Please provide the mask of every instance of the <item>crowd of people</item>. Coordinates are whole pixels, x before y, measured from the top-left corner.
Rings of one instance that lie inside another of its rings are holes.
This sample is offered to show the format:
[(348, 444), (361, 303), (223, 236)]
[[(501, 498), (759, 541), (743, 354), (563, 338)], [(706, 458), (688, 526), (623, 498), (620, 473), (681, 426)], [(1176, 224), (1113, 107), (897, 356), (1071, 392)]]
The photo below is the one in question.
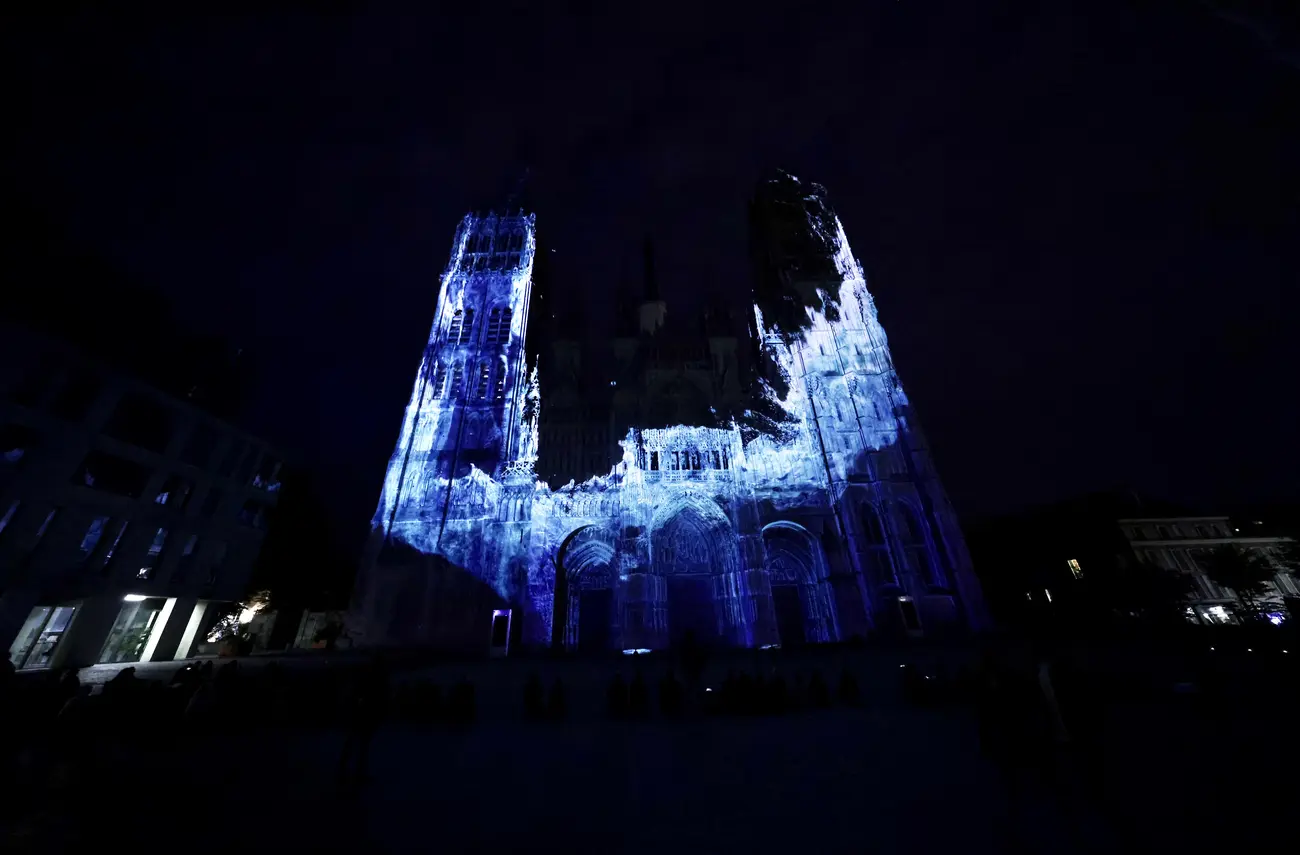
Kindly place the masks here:
[[(339, 774), (350, 781), (364, 777), (369, 745), (375, 733), (385, 725), (467, 727), (477, 719), (475, 684), (464, 677), (445, 687), (426, 679), (393, 680), (390, 665), (377, 655), (368, 661), (322, 668), (287, 669), (275, 662), (251, 669), (236, 660), (189, 662), (166, 680), (141, 679), (133, 667), (124, 668), (98, 691), (80, 682), (74, 670), (18, 677), (10, 666), (0, 674), (0, 701), (14, 727), (6, 728), (3, 760), (11, 773), (51, 757), (72, 763), (106, 733), (121, 741), (147, 727), (151, 740), (169, 732), (182, 741), (195, 733), (279, 727), (327, 727), (344, 732)], [(1002, 773), (1008, 786), (1019, 786), (1027, 773), (1054, 769), (1065, 745), (1073, 748), (1065, 754), (1081, 763), (1099, 753), (1101, 711), (1097, 691), (1078, 670), (1048, 656), (988, 656), (976, 667), (971, 663), (951, 676), (940, 663), (900, 665), (897, 687), (870, 686), (869, 692), (917, 705), (962, 704), (975, 709), (982, 749)], [(635, 667), (630, 679), (616, 673), (606, 686), (604, 712), (614, 720), (669, 719), (692, 715), (770, 716), (831, 707), (860, 707), (867, 699), (857, 676), (848, 666), (830, 681), (816, 667), (788, 678), (774, 667), (765, 674), (732, 671), (711, 686), (702, 678), (703, 662), (688, 658), (670, 663), (657, 680)], [(558, 675), (545, 683), (536, 672), (525, 680), (519, 695), (523, 717), (534, 722), (563, 720), (570, 715), (570, 689)]]

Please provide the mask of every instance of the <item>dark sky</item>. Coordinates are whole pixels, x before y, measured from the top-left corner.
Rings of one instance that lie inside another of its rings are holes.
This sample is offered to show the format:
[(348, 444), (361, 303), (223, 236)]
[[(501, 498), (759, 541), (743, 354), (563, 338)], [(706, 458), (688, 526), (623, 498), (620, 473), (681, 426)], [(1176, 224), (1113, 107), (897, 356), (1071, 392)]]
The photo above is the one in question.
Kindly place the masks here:
[(527, 164), (544, 242), (556, 251), (557, 287), (605, 312), (616, 289), (636, 284), (641, 235), (654, 232), (670, 314), (686, 314), (701, 295), (747, 293), (744, 205), (756, 178), (775, 165), (826, 185), (869, 277), (897, 363), (960, 511), (982, 515), (1123, 482), (1209, 507), (1295, 495), (1297, 479), (1297, 302), (1300, 74), (1291, 30), (1263, 19), (1191, 2), (972, 3), (967, 0), (867, 0), (788, 15), (779, 4), (721, 4), (739, 13), (709, 12), (710, 4), (521, 3), (403, 15), (365, 4), (334, 3), (328, 17), (293, 11), (205, 19), (179, 14), (30, 19), (7, 29), (6, 53), (15, 68), (6, 179), (46, 207), (76, 238), (170, 295), (185, 320), (244, 340), (261, 361), (260, 391), (249, 425), (325, 475), (342, 526), (360, 532), (372, 510), (429, 324), (440, 273), (460, 214), (498, 202)]

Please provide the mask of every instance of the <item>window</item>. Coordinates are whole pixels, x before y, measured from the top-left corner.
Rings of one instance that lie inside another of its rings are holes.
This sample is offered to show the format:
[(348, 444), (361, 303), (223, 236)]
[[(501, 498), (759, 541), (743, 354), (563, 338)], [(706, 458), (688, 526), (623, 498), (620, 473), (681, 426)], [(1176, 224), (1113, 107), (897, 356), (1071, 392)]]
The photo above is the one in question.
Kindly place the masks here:
[(175, 579), (180, 580), (186, 578), (190, 573), (195, 563), (198, 543), (198, 534), (190, 534), (186, 540), (175, 572)]
[(171, 507), (179, 510), (184, 508), (192, 490), (192, 485), (187, 481), (174, 475), (168, 477), (162, 489), (154, 499), (154, 503)]
[(106, 516), (98, 516), (91, 521), (80, 543), (80, 549), (83, 560), (88, 560), (94, 552), (110, 522), (110, 518)]
[(120, 440), (157, 452), (164, 451), (172, 432), (171, 415), (162, 404), (141, 394), (129, 393), (123, 395), (104, 429), (106, 433)]
[(504, 398), (504, 391), (506, 379), (506, 367), (504, 363), (497, 365), (495, 380), (493, 387), (493, 397), (494, 401), (502, 401)]
[(137, 463), (99, 451), (91, 451), (73, 476), (73, 483), (130, 498), (138, 498), (144, 490), (150, 474), (149, 469)]
[(906, 503), (900, 502), (896, 504), (897, 513), (901, 526), (900, 533), (904, 542), (912, 544), (924, 543), (923, 529), (913, 509)]
[(479, 399), (485, 399), (488, 393), (491, 375), (491, 366), (489, 362), (484, 362), (480, 366), (478, 379), (477, 379), (475, 396)]
[(464, 382), (463, 373), (463, 366), (460, 362), (453, 367), (451, 382), (450, 397), (454, 400), (459, 400), (463, 393)]
[(1068, 559), (1067, 564), (1074, 579), (1082, 579), (1082, 573), (1080, 563), (1077, 559)]
[(206, 469), (211, 462), (217, 443), (217, 432), (206, 424), (197, 424), (192, 430), (182, 450), (180, 457), (183, 462)]
[(1211, 531), (1206, 526), (1198, 525), (1195, 528), (1197, 536), (1203, 538), (1209, 538), (1213, 536)]
[(432, 397), (437, 398), (441, 398), (445, 390), (447, 375), (446, 365), (442, 362), (439, 362), (435, 365), (432, 377)]
[(159, 527), (146, 553), (145, 558), (135, 577), (140, 580), (148, 580), (152, 578), (153, 572), (158, 563), (167, 539), (168, 533), (166, 529)]
[(495, 307), (490, 311), (487, 335), (487, 345), (499, 345), (507, 343), (509, 339), (512, 317), (512, 310), (508, 307)]
[(273, 493), (278, 492), (281, 485), (279, 475), (282, 462), (270, 455), (264, 453), (252, 480), (252, 486)]
[(1146, 539), (1144, 530), (1140, 527), (1135, 526), (1130, 530), (1131, 532), (1132, 539), (1137, 540), (1142, 540)]
[(122, 521), (118, 526), (109, 546), (105, 551), (103, 558), (102, 569), (105, 575), (109, 573), (113, 566), (111, 562), (128, 527), (128, 521)]
[(659, 451), (652, 451), (650, 457), (650, 471), (659, 471)]
[(861, 508), (862, 533), (866, 544), (872, 546), (880, 546), (886, 543), (880, 518), (874, 508), (864, 503)]
[(448, 330), (448, 343), (456, 345), (469, 343), (472, 337), (473, 331), (474, 309), (456, 310), (453, 315)]
[(0, 533), (3, 533), (12, 520), (20, 506), (20, 500), (12, 500), (2, 516), (0, 516)]
[(1157, 526), (1157, 534), (1160, 539), (1164, 540), (1171, 539), (1173, 536), (1169, 527), (1165, 526)]
[(72, 421), (80, 421), (84, 419), (98, 396), (100, 389), (100, 383), (97, 377), (84, 371), (74, 370), (56, 395), (51, 405), (51, 411), (62, 418)]

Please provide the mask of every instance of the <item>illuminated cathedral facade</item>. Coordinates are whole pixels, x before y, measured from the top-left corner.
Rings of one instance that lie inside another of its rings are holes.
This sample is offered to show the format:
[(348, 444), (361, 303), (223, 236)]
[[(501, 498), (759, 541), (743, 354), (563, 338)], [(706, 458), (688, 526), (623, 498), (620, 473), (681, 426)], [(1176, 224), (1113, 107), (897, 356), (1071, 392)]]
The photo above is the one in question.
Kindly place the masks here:
[[(821, 187), (781, 173), (760, 185), (750, 209), (755, 284), (753, 305), (735, 334), (722, 314), (709, 314), (694, 336), (671, 335), (647, 247), (646, 293), (628, 329), (614, 329), (593, 354), (590, 338), (554, 339), (531, 359), (525, 347), (531, 316), (544, 314), (536, 281), (541, 257), (532, 213), (466, 215), (457, 230), (429, 335), (384, 484), (358, 581), (352, 616), (354, 638), (364, 644), (480, 648), (505, 629), (512, 644), (591, 651), (664, 649), (689, 637), (711, 645), (761, 647), (835, 641), (877, 635), (930, 635), (977, 630), (986, 625), (983, 603), (962, 535), (896, 373), (863, 272)], [(552, 370), (555, 394), (542, 392)]]

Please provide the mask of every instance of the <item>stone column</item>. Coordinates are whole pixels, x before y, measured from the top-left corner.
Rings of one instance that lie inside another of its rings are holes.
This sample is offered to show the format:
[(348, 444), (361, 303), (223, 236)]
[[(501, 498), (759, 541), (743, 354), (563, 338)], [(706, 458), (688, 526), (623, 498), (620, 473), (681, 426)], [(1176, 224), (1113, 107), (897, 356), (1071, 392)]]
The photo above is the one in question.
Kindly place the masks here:
[(742, 560), (746, 569), (741, 572), (740, 594), (745, 598), (747, 621), (745, 637), (737, 639), (737, 643), (747, 646), (761, 647), (780, 643), (777, 626), (769, 572), (766, 562), (766, 553), (760, 533), (741, 537)]

